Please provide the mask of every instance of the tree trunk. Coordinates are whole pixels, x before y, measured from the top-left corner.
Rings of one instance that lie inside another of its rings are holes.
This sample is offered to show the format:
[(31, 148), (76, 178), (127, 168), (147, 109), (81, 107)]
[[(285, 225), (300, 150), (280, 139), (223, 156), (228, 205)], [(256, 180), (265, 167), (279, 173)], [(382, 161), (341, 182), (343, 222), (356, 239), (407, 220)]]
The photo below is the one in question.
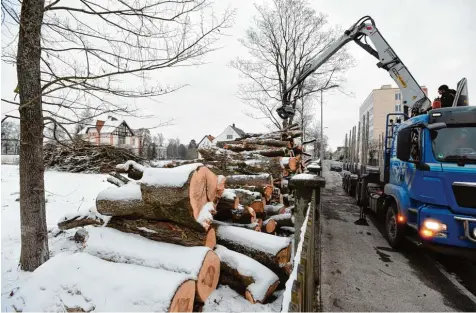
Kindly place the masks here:
[(243, 296), (252, 303), (265, 303), (268, 297), (272, 294), (279, 284), (279, 277), (263, 265), (251, 258), (237, 252), (230, 250), (223, 246), (218, 245), (215, 251), (221, 260), (220, 264), (221, 268), (220, 283), (229, 286)]
[(20, 265), (22, 270), (32, 271), (49, 259), (45, 204), (44, 181), (43, 144), (43, 132), (44, 124), (42, 110), (40, 62), (41, 56), (41, 27), (43, 19), (44, 0), (22, 0), (17, 55), (17, 74), (20, 104), (19, 110), (20, 116), (20, 211), (21, 233), (21, 246)]
[(257, 232), (242, 228), (239, 228), (231, 226), (218, 226), (216, 236), (217, 234), (217, 243), (251, 258), (266, 266), (278, 275), (284, 284), (288, 275), (283, 267), (290, 261), (291, 253), (291, 242), (288, 238), (275, 236), (261, 232)]
[(142, 219), (130, 219), (118, 217), (112, 217), (106, 226), (125, 232), (138, 234), (149, 239), (162, 242), (186, 246), (206, 246), (214, 249), (216, 242), (215, 231), (212, 227), (206, 232), (205, 230), (199, 231), (176, 224), (167, 222), (154, 221)]

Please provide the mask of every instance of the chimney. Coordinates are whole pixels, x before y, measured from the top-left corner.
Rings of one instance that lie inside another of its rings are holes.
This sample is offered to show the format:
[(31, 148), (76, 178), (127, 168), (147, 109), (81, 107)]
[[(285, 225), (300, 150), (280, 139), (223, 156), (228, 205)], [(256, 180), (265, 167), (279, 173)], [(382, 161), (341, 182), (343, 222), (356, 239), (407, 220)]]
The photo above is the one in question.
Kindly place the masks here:
[(232, 126), (235, 127), (235, 123), (233, 123)]

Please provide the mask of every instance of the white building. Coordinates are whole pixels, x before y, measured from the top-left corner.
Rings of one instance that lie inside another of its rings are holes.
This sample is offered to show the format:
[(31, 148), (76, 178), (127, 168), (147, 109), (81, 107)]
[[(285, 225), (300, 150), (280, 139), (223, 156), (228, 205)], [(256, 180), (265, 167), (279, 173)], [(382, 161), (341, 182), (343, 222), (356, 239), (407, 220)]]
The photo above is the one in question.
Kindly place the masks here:
[(142, 148), (141, 143), (140, 136), (136, 136), (134, 132), (124, 120), (119, 120), (113, 117), (109, 116), (106, 121), (100, 120), (96, 120), (96, 126), (88, 127), (81, 130), (78, 135), (79, 135), (85, 140), (98, 145), (108, 145), (120, 147), (132, 150), (135, 154), (140, 154)]
[[(215, 146), (214, 142), (212, 141), (216, 138), (211, 135), (205, 135), (199, 143), (197, 147), (197, 151), (199, 149), (208, 149)], [(202, 158), (201, 154), (198, 151), (198, 158)]]
[(232, 124), (227, 127), (224, 131), (213, 140), (213, 143), (216, 145), (218, 142), (231, 141), (241, 138), (245, 133), (244, 131), (236, 127), (235, 124)]

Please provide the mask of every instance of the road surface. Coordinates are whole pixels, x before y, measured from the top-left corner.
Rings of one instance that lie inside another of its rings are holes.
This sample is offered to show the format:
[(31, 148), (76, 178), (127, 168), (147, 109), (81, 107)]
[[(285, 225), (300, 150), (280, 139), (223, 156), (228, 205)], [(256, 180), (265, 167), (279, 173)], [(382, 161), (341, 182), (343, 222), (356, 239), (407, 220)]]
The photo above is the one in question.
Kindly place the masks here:
[(371, 216), (367, 218), (369, 226), (353, 224), (359, 217), (359, 210), (354, 199), (346, 195), (341, 186), (341, 173), (329, 172), (329, 163), (324, 166), (324, 176), (326, 180), (326, 188), (322, 191), (321, 202), (321, 290), (320, 295), (321, 311), (476, 311), (476, 264), (467, 262), (458, 263), (451, 261), (444, 261), (410, 243), (406, 244), (403, 250), (398, 252), (393, 250), (382, 235), (379, 223)]

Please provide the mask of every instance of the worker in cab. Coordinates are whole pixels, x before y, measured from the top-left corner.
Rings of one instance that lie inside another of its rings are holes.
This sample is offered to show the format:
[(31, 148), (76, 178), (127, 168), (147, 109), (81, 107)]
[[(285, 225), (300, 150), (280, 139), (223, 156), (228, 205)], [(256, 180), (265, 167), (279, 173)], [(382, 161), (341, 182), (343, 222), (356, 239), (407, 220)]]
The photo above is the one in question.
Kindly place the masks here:
[(456, 93), (457, 92), (453, 89), (448, 89), (450, 88), (446, 85), (442, 85), (438, 88), (438, 92), (440, 96), (441, 107), (452, 107)]

